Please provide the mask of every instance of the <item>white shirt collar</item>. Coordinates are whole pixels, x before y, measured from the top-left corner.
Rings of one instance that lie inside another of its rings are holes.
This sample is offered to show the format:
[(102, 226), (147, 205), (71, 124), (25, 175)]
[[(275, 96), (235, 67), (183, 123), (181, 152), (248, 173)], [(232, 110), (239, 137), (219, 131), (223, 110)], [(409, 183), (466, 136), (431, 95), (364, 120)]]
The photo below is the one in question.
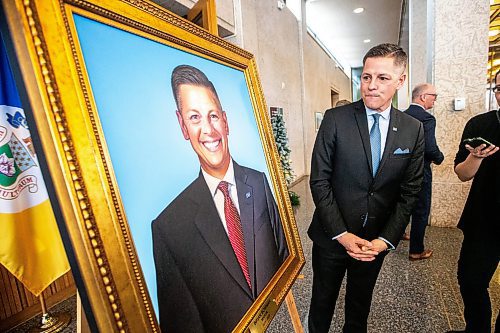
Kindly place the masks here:
[(234, 168), (232, 159), (230, 159), (230, 163), (227, 170), (225, 175), (222, 180), (212, 176), (203, 170), (203, 168), (201, 169), (202, 171), (203, 176), (209, 188), (212, 195), (212, 197), (214, 197), (217, 191), (218, 186), (221, 181), (225, 181), (229, 183), (232, 187), (233, 186), (237, 185), (235, 183)]
[(373, 114), (380, 114), (382, 118), (386, 119), (386, 120), (390, 118), (390, 113), (392, 105), (393, 104), (390, 104), (387, 109), (382, 112), (378, 112), (369, 108), (365, 106), (367, 116), (369, 116)]

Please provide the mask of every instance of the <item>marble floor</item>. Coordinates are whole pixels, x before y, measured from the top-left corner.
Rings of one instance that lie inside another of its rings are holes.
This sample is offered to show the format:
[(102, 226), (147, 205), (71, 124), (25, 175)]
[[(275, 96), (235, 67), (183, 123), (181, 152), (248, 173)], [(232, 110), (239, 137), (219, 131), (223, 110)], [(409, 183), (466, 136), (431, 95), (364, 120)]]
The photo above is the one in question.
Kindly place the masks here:
[[(368, 324), (368, 332), (373, 333), (389, 332), (394, 333), (443, 333), (451, 329), (456, 330), (464, 329), (463, 308), (456, 277), (456, 267), (462, 236), (458, 229), (429, 227), (426, 234), (426, 246), (434, 250), (434, 256), (428, 260), (413, 262), (408, 261), (408, 242), (402, 241), (396, 250), (387, 256), (376, 287)], [(301, 204), (297, 211), (296, 219), (306, 259), (306, 264), (292, 289), (298, 311), (301, 317), (302, 323), (306, 323), (307, 313), (311, 294), (312, 270), (310, 264), (312, 244), (305, 232), (311, 219), (314, 207), (306, 178), (294, 186), (293, 190), (300, 195)], [(284, 333), (293, 332), (291, 321), (284, 303), (268, 328), (268, 333)], [(343, 308), (344, 294), (341, 292), (330, 332), (341, 332), (343, 321)], [(494, 319), (500, 307), (500, 284), (491, 282), (490, 293), (493, 305)], [(76, 301), (73, 297), (50, 310), (55, 313), (65, 310), (75, 313)], [(25, 332), (38, 323), (38, 319), (34, 319), (11, 331), (15, 333)], [(72, 333), (76, 331), (74, 318), (71, 326), (65, 329), (62, 333)]]

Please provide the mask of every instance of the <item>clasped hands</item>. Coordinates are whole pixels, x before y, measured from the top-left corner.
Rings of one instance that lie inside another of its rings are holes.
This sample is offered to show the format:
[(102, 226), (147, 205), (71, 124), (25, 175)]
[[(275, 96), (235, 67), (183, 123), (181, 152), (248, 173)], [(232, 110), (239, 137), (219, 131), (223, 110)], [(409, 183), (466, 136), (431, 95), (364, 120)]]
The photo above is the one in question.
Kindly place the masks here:
[(349, 255), (353, 258), (357, 260), (364, 261), (373, 261), (378, 254), (386, 250), (388, 246), (385, 242), (379, 239), (375, 239), (371, 241), (366, 240), (357, 236), (354, 234), (348, 232), (336, 239), (342, 245), (343, 245)]

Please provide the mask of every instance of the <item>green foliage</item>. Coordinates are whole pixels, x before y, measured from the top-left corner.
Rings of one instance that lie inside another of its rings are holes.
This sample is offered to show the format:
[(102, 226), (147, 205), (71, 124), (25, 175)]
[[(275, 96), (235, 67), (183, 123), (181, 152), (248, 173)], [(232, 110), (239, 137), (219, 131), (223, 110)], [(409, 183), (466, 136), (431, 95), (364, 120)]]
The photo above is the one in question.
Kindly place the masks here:
[(296, 206), (300, 205), (300, 197), (297, 193), (293, 191), (289, 191), (289, 195), (291, 204), (292, 206)]
[[(273, 132), (278, 152), (280, 156), (281, 164), (285, 180), (288, 186), (292, 183), (295, 178), (292, 168), (291, 163), (292, 163), (290, 155), (292, 150), (289, 148), (288, 141), (287, 133), (283, 116), (282, 109), (272, 115), (271, 119), (272, 127)], [(299, 196), (295, 192), (289, 191), (290, 200), (292, 206), (298, 206), (300, 203)]]
[(273, 133), (275, 138), (276, 143), (278, 152), (280, 156), (284, 177), (288, 186), (292, 183), (295, 177), (291, 165), (291, 160), (290, 155), (291, 151), (288, 145), (288, 140), (287, 133), (283, 116), (282, 112), (278, 112), (272, 116), (271, 120)]

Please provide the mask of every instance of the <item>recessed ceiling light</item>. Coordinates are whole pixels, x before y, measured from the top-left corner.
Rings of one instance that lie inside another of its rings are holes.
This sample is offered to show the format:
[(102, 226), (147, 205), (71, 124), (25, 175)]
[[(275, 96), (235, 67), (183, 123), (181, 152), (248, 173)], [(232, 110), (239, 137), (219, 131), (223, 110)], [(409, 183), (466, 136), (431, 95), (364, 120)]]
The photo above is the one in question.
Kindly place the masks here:
[(364, 8), (362, 7), (357, 7), (359, 8), (355, 8), (353, 11), (353, 13), (358, 14), (362, 13), (364, 10)]
[(364, 43), (368, 43), (372, 41), (369, 39), (364, 39), (363, 41)]

